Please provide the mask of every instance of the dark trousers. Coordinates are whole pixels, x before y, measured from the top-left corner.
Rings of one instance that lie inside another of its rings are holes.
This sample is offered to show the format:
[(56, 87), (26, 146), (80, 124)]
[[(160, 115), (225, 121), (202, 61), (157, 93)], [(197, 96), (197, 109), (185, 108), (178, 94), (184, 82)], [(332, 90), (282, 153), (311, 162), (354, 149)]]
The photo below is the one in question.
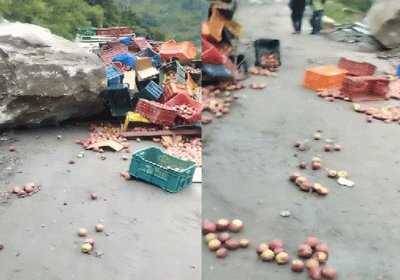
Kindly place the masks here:
[(319, 10), (321, 11), (314, 11), (312, 17), (310, 21), (312, 28), (313, 29), (312, 34), (319, 34), (322, 28), (321, 25), (321, 21), (323, 14), (323, 10)]
[(301, 32), (302, 21), (305, 8), (299, 8), (301, 9), (296, 9), (292, 10), (292, 14), (291, 15), (293, 26), (295, 31), (300, 32)]

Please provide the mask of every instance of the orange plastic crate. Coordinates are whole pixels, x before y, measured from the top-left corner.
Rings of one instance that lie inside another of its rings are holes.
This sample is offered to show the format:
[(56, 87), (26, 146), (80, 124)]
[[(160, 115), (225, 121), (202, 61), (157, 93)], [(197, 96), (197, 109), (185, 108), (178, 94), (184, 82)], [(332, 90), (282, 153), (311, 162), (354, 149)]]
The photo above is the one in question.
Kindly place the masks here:
[(347, 73), (347, 71), (331, 65), (327, 65), (317, 68), (307, 69), (306, 72), (303, 83), (304, 87), (316, 90), (324, 90), (329, 89), (333, 87), (340, 87)]
[(195, 47), (192, 43), (188, 41), (183, 41), (185, 42), (178, 43), (173, 40), (170, 40), (170, 41), (163, 43), (160, 48), (160, 56), (165, 60), (169, 61), (171, 58), (176, 57), (180, 60), (192, 60), (196, 57), (197, 53), (197, 51)]
[(216, 8), (212, 7), (212, 13), (210, 18), (208, 22), (209, 31), (211, 36), (217, 41), (219, 42), (222, 40), (222, 36), (223, 28), (224, 28), (227, 21), (227, 20)]

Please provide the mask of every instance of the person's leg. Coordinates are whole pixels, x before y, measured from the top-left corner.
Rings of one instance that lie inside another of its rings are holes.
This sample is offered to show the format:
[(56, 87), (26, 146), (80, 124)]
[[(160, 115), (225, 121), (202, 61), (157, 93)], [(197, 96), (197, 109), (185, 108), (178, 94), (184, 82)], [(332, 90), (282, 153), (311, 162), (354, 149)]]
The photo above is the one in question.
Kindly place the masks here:
[(305, 8), (302, 8), (299, 13), (298, 18), (298, 30), (299, 34), (301, 32), (302, 22), (303, 17)]
[(316, 34), (319, 34), (322, 28), (321, 23), (323, 14), (323, 10), (319, 11), (318, 10), (315, 22), (316, 30)]
[(312, 27), (312, 31), (311, 34), (315, 34), (315, 23), (316, 11), (314, 11), (310, 20), (310, 23)]
[(292, 10), (291, 17), (294, 30), (295, 31), (297, 31), (296, 21), (296, 17), (295, 12), (296, 11)]

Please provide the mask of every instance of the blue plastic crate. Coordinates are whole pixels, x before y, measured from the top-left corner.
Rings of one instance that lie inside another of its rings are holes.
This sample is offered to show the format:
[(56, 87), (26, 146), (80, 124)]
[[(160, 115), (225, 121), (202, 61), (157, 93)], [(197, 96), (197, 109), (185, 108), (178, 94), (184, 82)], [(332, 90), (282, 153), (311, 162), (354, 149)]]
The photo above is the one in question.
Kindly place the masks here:
[(204, 78), (207, 78), (213, 80), (225, 80), (223, 79), (229, 80), (234, 78), (234, 77), (233, 73), (222, 65), (203, 65), (202, 68), (202, 74)]
[(107, 82), (108, 80), (107, 84), (110, 85), (115, 85), (122, 84), (124, 76), (124, 74), (114, 66), (112, 65), (107, 67), (106, 66)]
[(191, 184), (196, 167), (196, 163), (191, 161), (185, 161), (167, 154), (155, 147), (151, 147), (135, 152), (132, 158), (129, 170), (129, 174), (134, 177), (140, 179), (157, 186), (169, 192), (175, 193), (183, 189)]
[(110, 108), (112, 116), (117, 117), (125, 117), (126, 113), (133, 110), (133, 105), (129, 90), (129, 84), (121, 84), (119, 85), (112, 85), (107, 87), (105, 91), (106, 95), (106, 99)]
[(153, 81), (150, 81), (146, 86), (146, 87), (139, 92), (139, 98), (143, 98), (151, 101), (155, 101), (159, 99), (163, 93), (163, 88)]
[(153, 67), (157, 68), (161, 66), (162, 62), (161, 56), (160, 55), (149, 48), (147, 48), (137, 53), (135, 56), (142, 57), (148, 57), (152, 58), (152, 61)]

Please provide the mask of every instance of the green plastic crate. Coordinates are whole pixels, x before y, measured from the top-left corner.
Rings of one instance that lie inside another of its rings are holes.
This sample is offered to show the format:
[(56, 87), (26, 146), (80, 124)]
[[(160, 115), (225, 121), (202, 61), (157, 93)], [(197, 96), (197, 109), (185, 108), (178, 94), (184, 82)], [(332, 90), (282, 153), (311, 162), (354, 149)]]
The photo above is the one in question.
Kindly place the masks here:
[(179, 191), (190, 185), (192, 181), (196, 167), (196, 163), (191, 161), (185, 161), (167, 154), (155, 147), (151, 147), (136, 152), (132, 158), (129, 170), (129, 174), (134, 177), (143, 180), (159, 187), (166, 191), (174, 193)]

